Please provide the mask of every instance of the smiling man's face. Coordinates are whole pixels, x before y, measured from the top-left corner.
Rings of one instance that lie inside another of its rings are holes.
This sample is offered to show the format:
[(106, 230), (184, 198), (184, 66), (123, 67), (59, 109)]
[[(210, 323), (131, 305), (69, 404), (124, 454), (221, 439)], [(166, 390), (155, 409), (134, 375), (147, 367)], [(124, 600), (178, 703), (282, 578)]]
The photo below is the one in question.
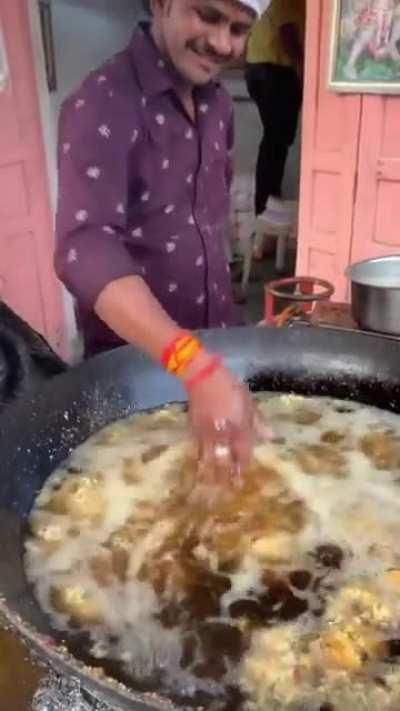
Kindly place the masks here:
[(216, 78), (221, 71), (240, 58), (245, 48), (247, 38), (255, 18), (253, 13), (235, 0), (153, 0), (153, 31), (161, 48), (183, 79), (190, 84), (195, 86), (203, 85)]

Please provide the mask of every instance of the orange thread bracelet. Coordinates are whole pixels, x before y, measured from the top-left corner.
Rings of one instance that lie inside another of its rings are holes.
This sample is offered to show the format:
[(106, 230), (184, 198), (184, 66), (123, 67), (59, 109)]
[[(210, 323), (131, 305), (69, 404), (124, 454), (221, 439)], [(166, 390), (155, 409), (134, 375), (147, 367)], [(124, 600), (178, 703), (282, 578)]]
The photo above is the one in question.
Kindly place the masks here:
[(174, 370), (175, 375), (180, 376), (185, 372), (187, 368), (192, 362), (202, 349), (202, 346), (198, 340), (192, 337), (185, 343), (182, 344), (180, 348), (176, 350), (175, 358), (176, 364)]
[(184, 384), (187, 390), (190, 390), (210, 376), (220, 367), (222, 360), (220, 356), (216, 355), (201, 369), (191, 377), (185, 380)]
[(163, 349), (162, 354), (160, 360), (162, 366), (166, 368), (170, 358), (176, 345), (179, 340), (185, 336), (189, 336), (189, 334), (185, 332), (180, 332), (178, 336), (177, 336)]
[(192, 336), (187, 336), (177, 341), (166, 366), (166, 369), (171, 373), (177, 376), (181, 376), (197, 355), (202, 349), (200, 342)]
[(202, 349), (200, 341), (189, 333), (183, 332), (176, 337), (164, 350), (160, 361), (167, 371), (174, 375), (178, 376), (182, 375), (190, 364)]

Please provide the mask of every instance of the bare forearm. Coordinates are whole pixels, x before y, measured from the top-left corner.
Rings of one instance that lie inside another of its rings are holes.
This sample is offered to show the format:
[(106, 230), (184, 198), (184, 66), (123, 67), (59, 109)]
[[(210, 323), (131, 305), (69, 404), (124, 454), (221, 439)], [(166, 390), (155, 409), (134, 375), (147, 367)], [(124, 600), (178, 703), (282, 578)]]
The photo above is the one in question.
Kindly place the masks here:
[(138, 276), (130, 276), (119, 279), (108, 284), (100, 294), (95, 305), (95, 312), (102, 321), (121, 338), (125, 341), (140, 348), (153, 358), (159, 360), (166, 345), (171, 342), (179, 330), (178, 326), (168, 315), (154, 296), (143, 279)]

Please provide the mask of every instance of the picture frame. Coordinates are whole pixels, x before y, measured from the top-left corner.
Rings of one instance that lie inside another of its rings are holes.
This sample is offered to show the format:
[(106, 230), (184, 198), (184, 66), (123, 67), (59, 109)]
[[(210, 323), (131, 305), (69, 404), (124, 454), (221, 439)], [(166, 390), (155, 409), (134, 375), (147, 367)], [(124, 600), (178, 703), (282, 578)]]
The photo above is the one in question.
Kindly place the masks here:
[(332, 4), (328, 88), (336, 93), (363, 93), (389, 95), (400, 94), (400, 0), (331, 0)]

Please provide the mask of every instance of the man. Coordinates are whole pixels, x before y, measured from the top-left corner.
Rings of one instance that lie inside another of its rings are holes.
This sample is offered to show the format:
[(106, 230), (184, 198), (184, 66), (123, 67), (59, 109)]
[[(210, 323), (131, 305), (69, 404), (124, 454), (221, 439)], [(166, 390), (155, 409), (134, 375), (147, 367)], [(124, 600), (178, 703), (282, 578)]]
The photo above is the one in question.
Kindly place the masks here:
[(289, 149), (295, 139), (302, 99), (302, 86), (305, 24), (305, 0), (273, 0), (261, 19), (253, 27), (248, 43), (246, 77), (249, 94), (257, 106), (263, 126), (263, 135), (258, 157), (256, 172), (256, 188), (255, 207), (256, 215), (262, 214), (266, 208), (275, 213), (284, 212), (285, 206), (281, 199), (283, 178)]
[[(87, 356), (125, 342), (136, 345), (180, 377), (188, 388), (190, 417), (203, 463), (217, 464), (216, 452), (225, 456), (223, 472), (237, 470), (248, 460), (253, 433), (253, 411), (248, 393), (219, 362), (192, 340), (186, 350), (182, 347), (180, 330), (228, 326), (235, 322), (229, 272), (223, 245), (223, 227), (228, 208), (233, 136), (231, 102), (216, 81), (219, 72), (242, 55), (251, 26), (266, 4), (264, 0), (152, 0), (152, 23), (137, 30), (128, 48), (90, 76), (64, 106), (60, 126), (59, 172), (60, 192), (57, 221), (58, 241), (56, 264), (58, 274), (77, 301)], [(175, 365), (183, 352), (187, 361)]]

